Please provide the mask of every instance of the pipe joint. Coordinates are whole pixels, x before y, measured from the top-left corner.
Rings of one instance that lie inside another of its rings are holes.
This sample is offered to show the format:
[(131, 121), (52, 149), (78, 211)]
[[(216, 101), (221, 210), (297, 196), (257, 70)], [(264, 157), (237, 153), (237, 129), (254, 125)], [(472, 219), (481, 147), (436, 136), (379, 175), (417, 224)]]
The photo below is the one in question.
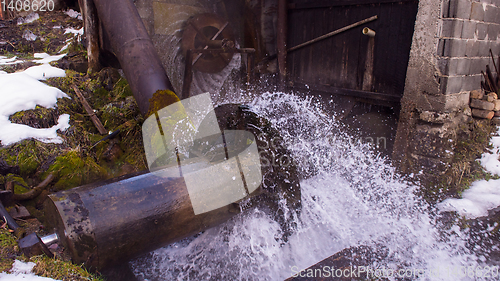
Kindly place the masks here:
[(368, 36), (371, 37), (375, 37), (376, 33), (375, 31), (367, 27), (363, 28), (362, 32), (363, 34)]

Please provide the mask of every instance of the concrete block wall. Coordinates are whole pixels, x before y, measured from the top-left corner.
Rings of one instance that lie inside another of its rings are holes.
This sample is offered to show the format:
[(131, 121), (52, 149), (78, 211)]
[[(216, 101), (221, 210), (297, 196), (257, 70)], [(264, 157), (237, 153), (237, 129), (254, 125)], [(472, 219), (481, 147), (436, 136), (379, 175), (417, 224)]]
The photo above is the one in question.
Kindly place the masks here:
[(442, 4), (441, 17), (438, 21), (438, 29), (439, 39), (437, 53), (437, 63), (441, 85), (440, 89), (443, 94), (451, 94), (478, 89), (482, 79), (481, 70), (485, 71), (485, 67), (488, 63), (494, 72), (489, 50), (491, 49), (496, 58), (500, 53), (500, 0), (444, 0)]
[(445, 173), (453, 154), (458, 132), (472, 118), (469, 106), (469, 94), (471, 90), (480, 89), (482, 79), (481, 71), (485, 71), (487, 63), (494, 70), (489, 51), (491, 49), (495, 57), (500, 56), (500, 0), (420, 0), (415, 26), (403, 97), (401, 103), (400, 116), (393, 153), (393, 158), (403, 171), (412, 172), (422, 170), (427, 171), (430, 177)]

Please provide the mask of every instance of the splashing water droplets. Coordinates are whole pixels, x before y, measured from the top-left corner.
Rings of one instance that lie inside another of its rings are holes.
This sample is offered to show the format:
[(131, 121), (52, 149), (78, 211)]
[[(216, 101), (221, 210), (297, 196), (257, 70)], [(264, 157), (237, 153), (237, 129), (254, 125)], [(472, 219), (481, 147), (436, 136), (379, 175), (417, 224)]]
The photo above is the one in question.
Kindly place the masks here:
[[(369, 147), (345, 133), (340, 124), (322, 111), (313, 99), (282, 93), (265, 93), (251, 103), (252, 110), (268, 119), (280, 132), (288, 148), (292, 153), (301, 175), (307, 179), (301, 181), (302, 211), (287, 210), (283, 201), (279, 203), (285, 214), (295, 218), (296, 228), (286, 242), (283, 238), (283, 232), (278, 222), (274, 221), (259, 207), (247, 210), (224, 224), (151, 253), (131, 263), (137, 278), (146, 280), (284, 280), (294, 273), (291, 268), (304, 269), (346, 248), (364, 245), (371, 247), (380, 258), (372, 266), (394, 269), (422, 269), (426, 274), (420, 280), (468, 280), (467, 278), (448, 274), (451, 269), (478, 265), (477, 258), (468, 251), (457, 227), (447, 231), (438, 229), (427, 205), (414, 194), (418, 187), (405, 181), (388, 163), (387, 159), (373, 153)], [(438, 275), (428, 275), (437, 269), (441, 270)]]

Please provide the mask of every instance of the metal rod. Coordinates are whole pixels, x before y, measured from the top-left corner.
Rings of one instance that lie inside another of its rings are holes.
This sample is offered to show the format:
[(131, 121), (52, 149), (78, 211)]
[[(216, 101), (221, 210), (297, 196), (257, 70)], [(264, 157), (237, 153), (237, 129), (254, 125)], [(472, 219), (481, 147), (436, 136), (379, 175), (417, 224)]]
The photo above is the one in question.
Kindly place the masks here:
[(309, 45), (317, 42), (340, 33), (358, 26), (375, 20), (379, 17), (376, 15), (371, 17), (357, 22), (352, 24), (336, 30), (308, 41), (300, 44), (289, 49), (286, 51), (290, 52), (294, 51), (298, 49)]
[(59, 237), (56, 232), (52, 234), (48, 235), (40, 238), (43, 243), (47, 246), (49, 246), (53, 244), (58, 242), (59, 241)]
[[(324, 39), (338, 34), (363, 24), (374, 20), (378, 18), (378, 16), (376, 15), (369, 18), (363, 20), (344, 27), (331, 32), (306, 42), (300, 44), (291, 48), (287, 49), (287, 53), (289, 53), (301, 48), (309, 45)], [(261, 62), (260, 60), (259, 64), (260, 64), (266, 61), (268, 61), (273, 60), (277, 58), (276, 54), (264, 58)]]

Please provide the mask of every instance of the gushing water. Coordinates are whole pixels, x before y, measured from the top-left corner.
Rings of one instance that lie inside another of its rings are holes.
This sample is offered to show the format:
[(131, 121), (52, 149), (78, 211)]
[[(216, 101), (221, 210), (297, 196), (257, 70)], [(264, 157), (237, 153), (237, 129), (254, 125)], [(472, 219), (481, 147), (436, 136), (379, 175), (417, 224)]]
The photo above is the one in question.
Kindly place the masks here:
[[(381, 255), (379, 260), (370, 265), (372, 269), (409, 270), (420, 273), (420, 280), (465, 280), (474, 279), (459, 273), (461, 269), (481, 265), (485, 259), (472, 254), (465, 246), (465, 236), (457, 226), (447, 230), (436, 227), (434, 211), (414, 194), (419, 187), (404, 180), (384, 158), (374, 153), (368, 145), (343, 132), (342, 126), (319, 108), (313, 100), (282, 93), (267, 93), (255, 99), (251, 104), (254, 111), (270, 120), (281, 133), (287, 146), (293, 154), (301, 174), (305, 179), (301, 181), (302, 199), (302, 211), (283, 210), (295, 219), (297, 227), (287, 241), (283, 240), (282, 229), (263, 209), (255, 208), (244, 212), (224, 224), (206, 231), (196, 236), (158, 250), (131, 263), (137, 278), (144, 280), (283, 280), (303, 269), (348, 247), (367, 245)], [(407, 280), (416, 280), (416, 276), (407, 276)], [(398, 279), (391, 275), (388, 280)], [(282, 201), (282, 209), (287, 207)]]

